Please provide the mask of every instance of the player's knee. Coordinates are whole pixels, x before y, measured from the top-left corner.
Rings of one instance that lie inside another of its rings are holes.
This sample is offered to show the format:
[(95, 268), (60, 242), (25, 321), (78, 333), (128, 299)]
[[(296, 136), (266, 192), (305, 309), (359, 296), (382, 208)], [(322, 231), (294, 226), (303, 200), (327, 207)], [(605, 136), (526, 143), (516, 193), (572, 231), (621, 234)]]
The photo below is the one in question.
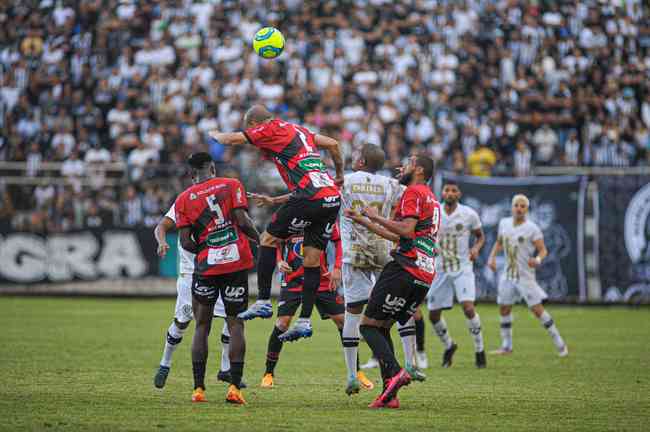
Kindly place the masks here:
[(176, 326), (177, 327), (182, 330), (187, 329), (191, 321), (183, 322), (178, 321), (175, 317), (174, 322)]
[(344, 315), (342, 314), (338, 314), (340, 315), (335, 315), (331, 317), (331, 319), (337, 327), (338, 329), (342, 329), (344, 325)]
[(441, 317), (441, 310), (433, 310), (429, 312), (429, 318), (432, 323), (435, 324), (440, 321)]
[(475, 314), (475, 308), (473, 303), (463, 303), (463, 306), (462, 304), (464, 315), (469, 319), (470, 319), (474, 318)]

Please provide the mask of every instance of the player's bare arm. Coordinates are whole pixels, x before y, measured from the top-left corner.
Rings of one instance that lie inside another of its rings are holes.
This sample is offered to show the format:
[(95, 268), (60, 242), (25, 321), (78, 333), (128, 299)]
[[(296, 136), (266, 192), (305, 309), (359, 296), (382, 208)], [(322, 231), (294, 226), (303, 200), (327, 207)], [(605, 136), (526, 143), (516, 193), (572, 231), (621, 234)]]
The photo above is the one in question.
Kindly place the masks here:
[(341, 150), (340, 145), (338, 141), (330, 137), (323, 135), (318, 134), (314, 136), (314, 141), (317, 147), (327, 150), (330, 154), (335, 164), (336, 176), (335, 182), (340, 185), (343, 184), (344, 174), (344, 164)]
[(154, 235), (156, 240), (158, 244), (157, 251), (158, 256), (164, 257), (168, 251), (170, 247), (166, 240), (166, 236), (167, 232), (175, 228), (175, 223), (170, 217), (164, 216), (159, 222), (156, 226), (154, 230)]
[(209, 132), (209, 136), (224, 145), (235, 146), (242, 146), (248, 143), (247, 139), (243, 132), (233, 132), (225, 133), (214, 130)]
[(406, 217), (404, 220), (398, 221), (386, 218), (380, 215), (377, 209), (373, 207), (366, 207), (361, 213), (373, 222), (385, 228), (389, 231), (399, 236), (399, 237), (408, 238), (413, 237), (418, 220), (413, 217)]
[(198, 253), (199, 248), (197, 244), (192, 237), (191, 232), (191, 227), (187, 226), (180, 229), (179, 232), (179, 236), (182, 248), (189, 252), (194, 254)]
[(481, 227), (477, 229), (472, 231), (472, 233), (476, 239), (474, 244), (471, 248), (469, 253), (469, 257), (471, 261), (475, 261), (478, 257), (482, 248), (485, 244), (485, 236)]
[(269, 207), (286, 203), (290, 199), (291, 195), (290, 193), (274, 197), (268, 195), (253, 193), (247, 193), (247, 198), (252, 199), (255, 205), (261, 207)]
[(391, 232), (379, 225), (374, 223), (367, 218), (356, 211), (351, 209), (344, 210), (344, 215), (352, 220), (356, 223), (364, 227), (383, 238), (389, 240), (393, 242), (399, 242), (399, 236)]
[(537, 256), (529, 258), (528, 263), (529, 267), (536, 268), (540, 266), (548, 254), (548, 252), (543, 239), (538, 239), (533, 242), (537, 252)]
[(502, 250), (501, 238), (499, 237), (495, 243), (490, 253), (488, 260), (488, 266), (492, 271), (496, 272), (496, 255), (500, 253)]
[(260, 242), (260, 235), (255, 226), (252, 220), (245, 209), (239, 208), (233, 210), (233, 216), (235, 220), (238, 225), (246, 235), (254, 241), (259, 244)]

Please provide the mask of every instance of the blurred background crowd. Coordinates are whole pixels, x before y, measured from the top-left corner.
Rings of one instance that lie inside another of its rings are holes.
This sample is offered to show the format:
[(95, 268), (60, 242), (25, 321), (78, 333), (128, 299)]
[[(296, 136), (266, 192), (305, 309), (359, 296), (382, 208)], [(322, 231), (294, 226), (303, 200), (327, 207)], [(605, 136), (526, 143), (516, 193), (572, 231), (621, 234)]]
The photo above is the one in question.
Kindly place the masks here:
[[(87, 227), (154, 225), (186, 184), (184, 158), (193, 151), (208, 150), (219, 163), (220, 174), (240, 177), (250, 191), (277, 193), (284, 187), (274, 168), (253, 149), (234, 149), (207, 144), (207, 130), (238, 131), (244, 112), (253, 101), (261, 101), (279, 116), (340, 139), (348, 162), (361, 145), (369, 143), (384, 147), (391, 170), (412, 152), (426, 152), (441, 169), (481, 176), (528, 176), (541, 166), (646, 166), (650, 164), (650, 5), (641, 1), (529, 1), (511, 0), (405, 1), (369, 0), (346, 1), (92, 0), (11, 0), (0, 2), (0, 167), (0, 227), (49, 233)], [(260, 60), (251, 49), (252, 34), (265, 24), (280, 28), (287, 41), (285, 52), (275, 61)]]

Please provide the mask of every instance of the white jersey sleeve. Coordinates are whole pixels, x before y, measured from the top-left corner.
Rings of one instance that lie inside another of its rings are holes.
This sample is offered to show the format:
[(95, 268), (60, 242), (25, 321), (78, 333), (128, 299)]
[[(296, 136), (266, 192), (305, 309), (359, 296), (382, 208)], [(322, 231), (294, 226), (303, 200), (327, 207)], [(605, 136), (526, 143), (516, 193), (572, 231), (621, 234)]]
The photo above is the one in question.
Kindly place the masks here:
[[(180, 259), (179, 260), (179, 273), (184, 274), (192, 274), (194, 271), (194, 265), (195, 255), (189, 252), (182, 248), (179, 235), (177, 243), (177, 247), (179, 252)], [(165, 215), (167, 217), (176, 223), (175, 206), (173, 204)]]

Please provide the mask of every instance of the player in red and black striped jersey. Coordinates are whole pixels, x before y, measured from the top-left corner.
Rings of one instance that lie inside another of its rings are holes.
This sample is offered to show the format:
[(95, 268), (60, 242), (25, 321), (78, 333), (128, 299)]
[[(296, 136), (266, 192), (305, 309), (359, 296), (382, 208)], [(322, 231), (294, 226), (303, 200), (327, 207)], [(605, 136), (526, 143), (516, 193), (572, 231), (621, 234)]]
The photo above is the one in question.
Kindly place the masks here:
[[(310, 319), (320, 279), (320, 255), (327, 245), (340, 208), (340, 193), (337, 184), (342, 184), (344, 165), (338, 142), (330, 137), (312, 133), (305, 128), (276, 118), (263, 106), (256, 105), (247, 111), (244, 121), (246, 129), (242, 132), (226, 133), (210, 132), (210, 136), (224, 145), (241, 145), (250, 144), (260, 149), (264, 156), (274, 161), (290, 192), (287, 200), (276, 212), (261, 239), (258, 267), (258, 282), (259, 294), (258, 301), (241, 315), (245, 320), (257, 317), (268, 318), (272, 315), (270, 295), (273, 274), (276, 264), (276, 248), (281, 241), (294, 234), (304, 234), (304, 285), (300, 317), (294, 326), (279, 338), (288, 341), (311, 336), (312, 332)], [(331, 154), (336, 170), (336, 180), (330, 176), (320, 154), (324, 148)]]
[(243, 321), (236, 316), (246, 309), (248, 301), (248, 271), (254, 265), (248, 237), (259, 242), (259, 235), (247, 212), (248, 205), (245, 191), (239, 180), (216, 177), (215, 165), (208, 153), (194, 153), (188, 160), (191, 170), (194, 184), (179, 195), (174, 205), (181, 245), (188, 252), (195, 254), (194, 272), (192, 283), (192, 306), (196, 321), (196, 328), (192, 343), (192, 359), (195, 389), (191, 400), (198, 402), (205, 401), (204, 382), (208, 340), (215, 303), (220, 295), (225, 306), (226, 318), (231, 337), (230, 359), (231, 363), (231, 381), (226, 400), (233, 403), (241, 404), (245, 403), (240, 390), (244, 364), (245, 343)]
[(370, 406), (371, 408), (394, 407), (399, 405), (396, 398), (399, 388), (409, 383), (415, 371), (402, 369), (397, 361), (389, 343), (390, 335), (390, 328), (396, 319), (401, 325), (409, 322), (419, 305), (425, 298), (430, 284), (435, 276), (436, 239), (440, 220), (440, 206), (427, 184), (433, 174), (433, 161), (425, 156), (413, 156), (403, 170), (401, 176), (401, 182), (407, 186), (401, 197), (394, 219), (387, 219), (378, 214), (376, 208), (368, 207), (360, 213), (347, 209), (345, 215), (385, 238), (398, 243), (397, 247), (393, 252), (394, 261), (388, 263), (384, 268), (372, 291), (361, 323), (360, 330), (379, 362), (384, 383), (384, 391)]

